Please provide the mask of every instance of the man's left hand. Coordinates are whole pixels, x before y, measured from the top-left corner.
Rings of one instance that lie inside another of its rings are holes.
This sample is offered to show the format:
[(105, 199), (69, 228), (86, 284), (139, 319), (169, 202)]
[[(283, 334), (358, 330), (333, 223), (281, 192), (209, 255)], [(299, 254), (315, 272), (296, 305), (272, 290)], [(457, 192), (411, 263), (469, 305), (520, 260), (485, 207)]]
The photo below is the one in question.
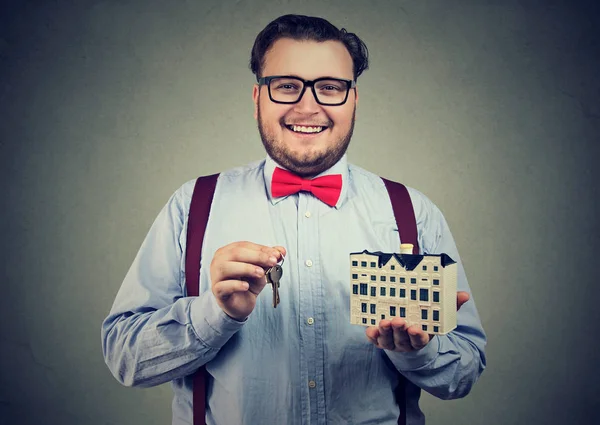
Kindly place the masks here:
[[(369, 341), (379, 348), (399, 352), (409, 352), (419, 350), (426, 346), (433, 337), (433, 335), (425, 333), (419, 325), (413, 325), (409, 327), (403, 318), (397, 317), (391, 320), (381, 320), (378, 326), (371, 326), (366, 329), (366, 334)], [(457, 292), (457, 310), (459, 310), (464, 303), (470, 299), (468, 292)]]

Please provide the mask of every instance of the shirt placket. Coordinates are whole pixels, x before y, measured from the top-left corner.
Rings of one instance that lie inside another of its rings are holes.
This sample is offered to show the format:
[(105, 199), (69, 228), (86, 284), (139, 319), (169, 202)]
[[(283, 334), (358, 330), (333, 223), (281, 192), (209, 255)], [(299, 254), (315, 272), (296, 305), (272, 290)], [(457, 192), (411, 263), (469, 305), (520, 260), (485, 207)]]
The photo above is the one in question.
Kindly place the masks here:
[(322, 305), (321, 268), (319, 252), (319, 232), (318, 223), (320, 202), (310, 194), (300, 192), (298, 202), (298, 252), (300, 293), (299, 300), (301, 352), (302, 364), (306, 366), (306, 370), (302, 372), (302, 379), (305, 389), (302, 393), (302, 402), (303, 412), (308, 412), (309, 417), (303, 417), (302, 424), (325, 424), (324, 385), (323, 331), (323, 312)]

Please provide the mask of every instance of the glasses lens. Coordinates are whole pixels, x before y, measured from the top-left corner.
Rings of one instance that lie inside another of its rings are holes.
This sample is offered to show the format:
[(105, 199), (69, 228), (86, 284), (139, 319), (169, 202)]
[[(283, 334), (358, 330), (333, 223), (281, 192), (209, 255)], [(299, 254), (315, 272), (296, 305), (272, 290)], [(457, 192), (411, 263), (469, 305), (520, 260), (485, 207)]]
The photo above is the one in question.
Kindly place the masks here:
[(346, 81), (331, 79), (327, 80), (320, 80), (315, 83), (315, 92), (320, 103), (327, 104), (338, 104), (344, 102), (348, 91), (348, 85)]
[(282, 78), (276, 78), (271, 80), (269, 88), (270, 88), (270, 94), (274, 101), (283, 102), (296, 102), (303, 90), (303, 81), (295, 78), (284, 77)]

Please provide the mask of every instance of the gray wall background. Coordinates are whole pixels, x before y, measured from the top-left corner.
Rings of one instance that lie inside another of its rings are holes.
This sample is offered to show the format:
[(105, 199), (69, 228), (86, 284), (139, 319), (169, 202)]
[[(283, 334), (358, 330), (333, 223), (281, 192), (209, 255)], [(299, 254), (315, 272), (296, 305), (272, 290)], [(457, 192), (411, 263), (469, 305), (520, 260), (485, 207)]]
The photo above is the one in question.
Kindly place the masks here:
[(196, 1), (3, 1), (0, 11), (0, 93), (1, 279), (0, 424), (170, 424), (170, 388), (124, 389), (112, 377), (102, 361), (99, 329), (123, 278), (152, 221), (172, 192), (186, 180), (262, 158), (264, 154), (252, 115), (252, 75), (246, 66), (254, 37), (271, 20), (284, 13), (318, 14), (360, 35), (371, 50), (371, 68), (359, 80), (360, 105), (349, 159), (358, 165), (421, 190), (440, 206), (453, 230), (488, 337), (488, 368), (468, 398), (444, 402), (425, 394), (421, 402), (430, 424), (592, 424), (592, 415), (600, 403), (596, 344), (598, 318), (598, 176), (600, 109), (599, 8), (592, 2), (522, 1)]

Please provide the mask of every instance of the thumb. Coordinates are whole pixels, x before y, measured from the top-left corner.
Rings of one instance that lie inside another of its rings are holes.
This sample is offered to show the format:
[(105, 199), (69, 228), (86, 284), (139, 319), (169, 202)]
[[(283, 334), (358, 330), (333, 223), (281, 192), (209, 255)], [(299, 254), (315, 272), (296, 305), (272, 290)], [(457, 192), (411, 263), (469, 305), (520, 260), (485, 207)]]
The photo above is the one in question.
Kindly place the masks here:
[(457, 292), (457, 311), (460, 309), (463, 304), (467, 302), (470, 298), (469, 294), (467, 292), (461, 291), (459, 292)]

